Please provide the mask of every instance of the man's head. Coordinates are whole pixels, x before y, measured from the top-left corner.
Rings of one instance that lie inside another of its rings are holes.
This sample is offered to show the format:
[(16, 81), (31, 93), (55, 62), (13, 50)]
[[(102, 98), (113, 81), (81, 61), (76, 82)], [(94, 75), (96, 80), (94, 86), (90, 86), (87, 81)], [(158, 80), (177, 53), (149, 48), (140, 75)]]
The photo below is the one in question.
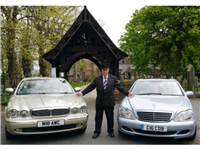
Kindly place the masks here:
[(101, 66), (101, 71), (103, 76), (107, 76), (109, 72), (110, 65), (107, 63), (102, 63)]

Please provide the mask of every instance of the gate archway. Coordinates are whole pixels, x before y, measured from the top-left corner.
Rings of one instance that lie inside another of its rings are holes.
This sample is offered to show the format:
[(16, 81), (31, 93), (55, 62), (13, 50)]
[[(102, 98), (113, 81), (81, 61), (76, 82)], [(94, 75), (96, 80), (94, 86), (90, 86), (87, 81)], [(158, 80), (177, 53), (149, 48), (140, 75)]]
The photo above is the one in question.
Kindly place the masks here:
[(118, 77), (119, 77), (119, 61), (124, 58), (128, 56), (128, 55), (116, 47), (116, 46), (107, 35), (85, 6), (83, 10), (70, 28), (55, 47), (55, 48), (46, 53), (42, 57), (48, 61), (52, 64), (52, 68), (55, 68), (56, 72), (56, 77), (59, 77), (60, 72), (63, 72), (66, 79), (66, 72), (68, 72), (73, 64), (79, 60), (85, 58), (91, 60), (98, 66), (99, 70), (102, 63), (110, 63), (110, 73)]

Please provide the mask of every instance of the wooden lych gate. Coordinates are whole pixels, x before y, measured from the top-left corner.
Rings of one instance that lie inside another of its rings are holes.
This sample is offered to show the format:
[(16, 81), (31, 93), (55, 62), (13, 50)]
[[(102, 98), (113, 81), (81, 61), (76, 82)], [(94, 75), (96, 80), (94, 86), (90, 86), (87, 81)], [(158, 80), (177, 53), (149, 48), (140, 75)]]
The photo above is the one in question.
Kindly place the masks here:
[(116, 47), (116, 46), (111, 40), (102, 28), (94, 18), (85, 6), (83, 10), (73, 24), (59, 42), (54, 48), (42, 56), (42, 57), (48, 61), (52, 64), (52, 68), (55, 72), (55, 76), (59, 78), (61, 72), (66, 79), (67, 77), (67, 73), (70, 69), (74, 63), (81, 59), (85, 58), (90, 60), (96, 64), (99, 69), (101, 64), (107, 62), (105, 63), (110, 63), (110, 73), (118, 77), (119, 77), (119, 61), (124, 58), (128, 56), (128, 55)]

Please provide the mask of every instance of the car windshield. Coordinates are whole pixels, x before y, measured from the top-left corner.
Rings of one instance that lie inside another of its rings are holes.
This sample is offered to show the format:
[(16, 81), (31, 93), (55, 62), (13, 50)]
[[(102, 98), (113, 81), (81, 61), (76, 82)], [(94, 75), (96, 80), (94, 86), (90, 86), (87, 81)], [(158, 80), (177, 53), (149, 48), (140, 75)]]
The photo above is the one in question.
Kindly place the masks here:
[(73, 94), (74, 92), (70, 84), (64, 79), (32, 79), (28, 80), (24, 80), (20, 85), (17, 91), (17, 95), (37, 94)]
[(138, 81), (134, 86), (131, 91), (132, 91), (133, 94), (138, 95), (161, 95), (182, 96), (183, 94), (179, 86), (176, 82), (168, 81)]

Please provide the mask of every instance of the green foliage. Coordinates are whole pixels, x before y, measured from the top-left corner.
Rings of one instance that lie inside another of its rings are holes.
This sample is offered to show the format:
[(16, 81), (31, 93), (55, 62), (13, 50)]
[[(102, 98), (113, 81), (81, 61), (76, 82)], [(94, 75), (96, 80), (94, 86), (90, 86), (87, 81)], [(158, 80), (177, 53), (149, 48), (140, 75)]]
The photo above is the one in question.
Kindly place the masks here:
[(7, 73), (11, 76), (18, 74), (22, 74), (25, 76), (31, 76), (31, 72), (33, 69), (33, 60), (39, 60), (40, 71), (40, 75), (45, 76), (49, 76), (50, 72), (51, 64), (44, 60), (41, 56), (49, 50), (53, 49), (72, 24), (80, 12), (79, 6), (1, 6), (1, 54), (2, 73)]
[(40, 74), (43, 76), (49, 76), (50, 74), (50, 69), (51, 65), (47, 61), (42, 58), (42, 55), (46, 53), (48, 51), (54, 48), (59, 41), (62, 37), (67, 31), (77, 17), (76, 13), (80, 11), (79, 10), (77, 6), (30, 6), (29, 9), (31, 13), (32, 16), (36, 16), (33, 19), (33, 24), (35, 28), (36, 32), (36, 37), (35, 42), (37, 43), (39, 62), (40, 70)]
[(138, 11), (138, 10), (133, 13), (132, 20), (129, 21), (125, 27), (126, 32), (121, 37), (119, 41), (120, 45), (120, 48), (129, 54), (129, 58), (133, 63), (135, 67), (136, 71), (145, 72), (149, 70), (154, 70), (157, 66), (162, 70), (185, 70), (189, 64), (193, 64), (194, 68), (199, 70), (200, 68), (200, 7), (196, 6), (147, 6)]
[[(1, 27), (1, 49), (4, 57), (5, 55), (7, 59), (5, 62), (3, 57), (1, 60), (2, 66), (2, 69), (8, 69), (6, 70), (9, 76), (12, 76), (20, 73), (20, 68), (19, 62), (17, 56), (17, 52), (15, 49), (15, 40), (17, 33), (16, 29), (18, 28), (18, 24), (19, 20), (18, 20), (17, 16), (21, 10), (18, 6), (12, 6), (14, 7), (6, 6), (1, 6), (1, 17), (4, 19), (1, 19), (2, 24)], [(6, 71), (2, 70), (3, 73)], [(4, 64), (6, 66), (3, 66)]]
[(0, 98), (0, 104), (3, 105), (7, 105), (10, 98), (11, 98), (12, 94), (4, 93)]
[(74, 90), (76, 87), (80, 87), (86, 84), (83, 82), (72, 82), (70, 83)]
[(89, 84), (90, 83), (94, 81), (94, 77), (89, 77), (88, 80)]

